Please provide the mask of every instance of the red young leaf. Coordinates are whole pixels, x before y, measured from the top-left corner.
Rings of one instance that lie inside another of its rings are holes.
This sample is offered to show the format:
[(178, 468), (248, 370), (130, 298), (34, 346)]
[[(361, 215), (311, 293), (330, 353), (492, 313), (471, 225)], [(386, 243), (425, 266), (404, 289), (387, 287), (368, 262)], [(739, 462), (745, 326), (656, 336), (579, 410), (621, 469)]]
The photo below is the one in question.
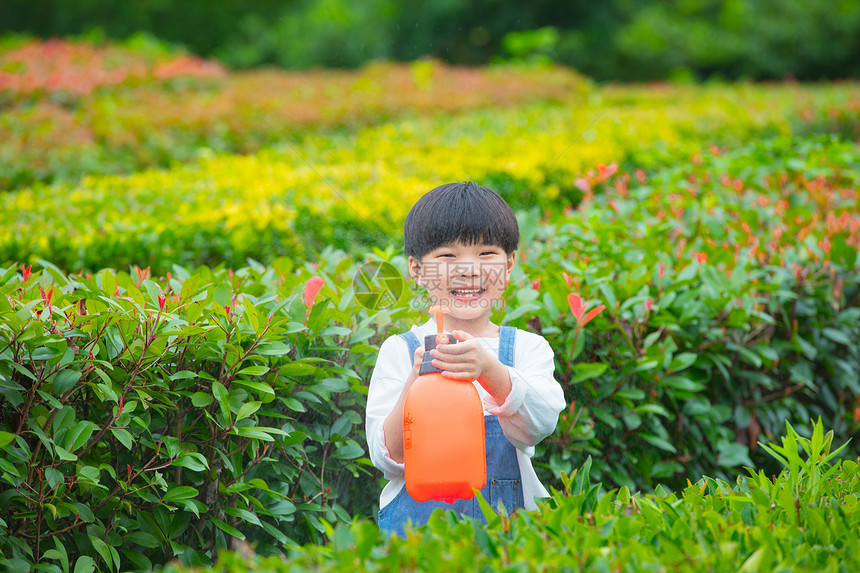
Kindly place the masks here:
[(309, 311), (316, 297), (320, 291), (324, 283), (324, 279), (318, 276), (313, 276), (307, 282), (304, 291), (304, 302)]

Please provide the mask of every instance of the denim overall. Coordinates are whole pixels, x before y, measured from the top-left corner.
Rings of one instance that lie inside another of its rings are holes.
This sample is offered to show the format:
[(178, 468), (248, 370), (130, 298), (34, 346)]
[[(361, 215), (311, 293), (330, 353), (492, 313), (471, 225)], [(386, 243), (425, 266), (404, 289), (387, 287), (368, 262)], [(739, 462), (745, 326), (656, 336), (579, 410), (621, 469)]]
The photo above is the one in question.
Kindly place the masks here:
[[(484, 418), (487, 465), (487, 482), (479, 492), (495, 510), (501, 502), (508, 512), (524, 506), (524, 497), (516, 449), (506, 438), (496, 416), (487, 414)], [(408, 520), (416, 526), (426, 523), (433, 511), (438, 508), (453, 511), (460, 515), (471, 517), (483, 523), (486, 521), (476, 499), (460, 499), (451, 504), (441, 501), (418, 502), (407, 493), (405, 485), (395, 498), (379, 511), (379, 525), (380, 529), (405, 537), (404, 528)], [(516, 328), (501, 326), (498, 358), (504, 365), (513, 366), (514, 358), (514, 347)], [(400, 335), (408, 343), (410, 360), (420, 342), (411, 331)]]

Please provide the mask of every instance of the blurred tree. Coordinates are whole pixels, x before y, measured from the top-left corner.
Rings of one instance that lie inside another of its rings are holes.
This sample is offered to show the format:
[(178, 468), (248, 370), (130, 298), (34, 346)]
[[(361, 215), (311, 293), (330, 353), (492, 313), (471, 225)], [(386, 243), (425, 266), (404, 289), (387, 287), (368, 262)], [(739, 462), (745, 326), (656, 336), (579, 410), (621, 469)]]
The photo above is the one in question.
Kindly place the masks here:
[[(791, 75), (805, 80), (860, 76), (860, 0), (609, 0), (605, 2), (536, 0), (526, 3), (507, 0), (228, 0), (213, 2), (202, 0), (137, 0), (129, 3), (112, 0), (3, 0), (0, 4), (0, 31), (24, 32), (40, 36), (69, 36), (97, 27), (109, 38), (125, 38), (137, 31), (146, 31), (168, 42), (181, 43), (200, 55), (213, 55), (236, 67), (272, 64), (293, 68), (320, 66), (355, 67), (373, 59), (413, 60), (428, 55), (453, 63), (484, 64), (500, 57), (523, 58), (505, 47), (505, 37), (514, 52), (540, 39), (538, 52), (601, 80), (649, 80), (679, 77), (702, 79), (710, 77), (768, 79)], [(521, 34), (542, 29), (541, 34)]]
[(291, 0), (222, 0), (215, 2), (208, 0), (137, 0), (124, 2), (115, 0), (1, 0), (0, 5), (0, 32), (5, 31), (30, 34), (42, 37), (79, 35), (93, 28), (101, 29), (108, 38), (123, 39), (138, 31), (146, 31), (165, 41), (184, 44), (189, 50), (202, 55), (210, 54), (232, 35), (240, 18), (252, 14), (269, 19), (276, 17), (284, 7), (295, 3)]
[(240, 18), (238, 26), (231, 37), (215, 50), (214, 54), (229, 65), (241, 67), (263, 64), (275, 64), (289, 68), (307, 68), (316, 66), (335, 67), (356, 67), (370, 60), (390, 57), (391, 35), (398, 7), (394, 0), (365, 0), (361, 2), (346, 0), (298, 0), (282, 10), (274, 21), (259, 13), (249, 13)]
[(680, 0), (676, 2), (652, 2), (641, 8), (631, 20), (616, 30), (614, 50), (617, 61), (611, 75), (624, 79), (643, 79), (664, 78), (681, 69), (686, 69), (702, 80), (714, 74), (729, 78), (779, 79), (789, 74), (804, 81), (860, 75), (860, 3), (856, 0)]

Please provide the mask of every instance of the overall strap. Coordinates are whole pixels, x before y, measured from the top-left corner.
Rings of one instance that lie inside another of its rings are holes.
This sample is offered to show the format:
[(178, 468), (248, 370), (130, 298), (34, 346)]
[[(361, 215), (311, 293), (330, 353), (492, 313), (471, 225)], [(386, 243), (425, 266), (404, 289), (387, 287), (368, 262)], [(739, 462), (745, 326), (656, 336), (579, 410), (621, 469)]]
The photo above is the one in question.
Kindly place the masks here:
[(516, 328), (509, 326), (501, 326), (500, 329), (499, 351), (498, 358), (503, 365), (514, 367), (514, 352), (516, 332)]
[(414, 354), (416, 350), (421, 344), (417, 336), (411, 331), (408, 331), (399, 335), (407, 344), (408, 348), (408, 353), (410, 365), (413, 363), (414, 358)]

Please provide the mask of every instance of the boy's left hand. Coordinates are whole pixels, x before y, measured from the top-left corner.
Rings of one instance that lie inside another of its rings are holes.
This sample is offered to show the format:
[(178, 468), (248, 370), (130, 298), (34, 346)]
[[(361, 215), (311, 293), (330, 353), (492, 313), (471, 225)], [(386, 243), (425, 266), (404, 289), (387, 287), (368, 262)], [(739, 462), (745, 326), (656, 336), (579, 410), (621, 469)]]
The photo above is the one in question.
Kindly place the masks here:
[(484, 347), (468, 333), (455, 329), (452, 334), (457, 340), (458, 344), (445, 344), (439, 345), (430, 353), (433, 358), (433, 365), (443, 370), (442, 375), (448, 378), (468, 381), (479, 380), (488, 370), (492, 360), (497, 360), (492, 354), (488, 353)]

